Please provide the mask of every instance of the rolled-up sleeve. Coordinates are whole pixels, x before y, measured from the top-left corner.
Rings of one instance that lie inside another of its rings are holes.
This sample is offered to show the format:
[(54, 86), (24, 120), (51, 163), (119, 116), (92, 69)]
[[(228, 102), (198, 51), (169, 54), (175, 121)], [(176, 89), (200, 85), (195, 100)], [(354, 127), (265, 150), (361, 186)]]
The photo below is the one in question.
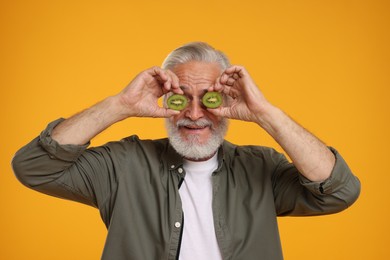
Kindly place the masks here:
[(329, 147), (336, 159), (334, 167), (331, 174), (329, 178), (324, 181), (320, 182), (313, 182), (306, 178), (302, 175), (300, 175), (300, 181), (302, 185), (313, 193), (320, 195), (324, 194), (327, 195), (331, 195), (340, 199), (344, 201), (347, 207), (353, 204), (357, 199), (360, 193), (360, 182), (358, 178), (352, 174), (350, 169), (345, 161), (335, 148)]
[(51, 157), (54, 157), (64, 161), (72, 162), (76, 160), (87, 147), (89, 146), (90, 142), (84, 145), (60, 145), (59, 143), (52, 139), (51, 134), (54, 128), (65, 119), (61, 118), (50, 123), (44, 131), (40, 135), (39, 140), (39, 144), (49, 153)]
[(350, 206), (356, 201), (360, 194), (361, 186), (359, 179), (352, 173), (349, 167), (343, 158), (336, 149), (329, 147), (336, 159), (335, 164), (332, 170), (330, 177), (324, 181), (320, 182), (315, 182), (311, 181), (298, 172), (294, 165), (288, 162), (284, 157), (276, 170), (274, 180), (276, 184), (274, 186), (276, 208), (279, 215), (315, 215), (330, 214), (342, 211)]
[(41, 134), (19, 150), (16, 153), (12, 161), (12, 167), (17, 178), (21, 183), (30, 188), (49, 195), (76, 201), (96, 207), (107, 198), (112, 189), (113, 181), (111, 182), (113, 170), (111, 156), (105, 147), (87, 149), (89, 142), (84, 145), (61, 145), (51, 138), (51, 134), (53, 129), (65, 119), (59, 119), (49, 124)]

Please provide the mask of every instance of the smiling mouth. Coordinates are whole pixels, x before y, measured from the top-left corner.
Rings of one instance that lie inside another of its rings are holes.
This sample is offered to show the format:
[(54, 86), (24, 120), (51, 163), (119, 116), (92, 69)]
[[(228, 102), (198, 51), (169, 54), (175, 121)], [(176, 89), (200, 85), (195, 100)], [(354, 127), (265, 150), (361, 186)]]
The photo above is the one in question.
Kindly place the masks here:
[(183, 128), (187, 130), (194, 131), (198, 131), (212, 127), (212, 123), (209, 121), (205, 119), (201, 119), (196, 121), (191, 121), (187, 119), (183, 119), (178, 122), (177, 123), (178, 128)]
[(210, 126), (181, 126), (179, 129), (184, 132), (187, 132), (187, 135), (195, 135), (202, 134), (209, 129), (210, 129)]
[(189, 125), (191, 126), (181, 126), (183, 127), (190, 130), (201, 130), (206, 128), (210, 126), (193, 126)]

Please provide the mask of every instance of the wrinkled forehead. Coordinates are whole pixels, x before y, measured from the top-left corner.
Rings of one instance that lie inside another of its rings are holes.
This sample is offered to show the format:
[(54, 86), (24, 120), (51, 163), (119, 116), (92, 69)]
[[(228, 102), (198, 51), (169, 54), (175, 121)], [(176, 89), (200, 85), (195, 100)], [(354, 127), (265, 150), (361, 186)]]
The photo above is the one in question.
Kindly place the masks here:
[(222, 72), (221, 68), (218, 63), (195, 62), (191, 62), (182, 64), (175, 66), (172, 70), (176, 75), (178, 77), (180, 86), (182, 86), (183, 91), (188, 93), (201, 91), (202, 92), (215, 84), (216, 81)]

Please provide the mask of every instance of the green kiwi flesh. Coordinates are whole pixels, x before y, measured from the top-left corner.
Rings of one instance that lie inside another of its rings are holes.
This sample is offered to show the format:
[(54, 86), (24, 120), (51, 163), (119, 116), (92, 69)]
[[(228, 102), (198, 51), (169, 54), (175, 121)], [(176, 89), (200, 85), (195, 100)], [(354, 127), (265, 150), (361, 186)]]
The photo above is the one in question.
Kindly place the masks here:
[(218, 92), (207, 92), (202, 98), (202, 103), (208, 108), (215, 108), (219, 107), (222, 103), (222, 95)]
[(173, 94), (168, 98), (167, 103), (168, 108), (175, 110), (179, 110), (178, 111), (182, 110), (186, 107), (188, 102), (186, 97), (184, 95), (178, 94)]

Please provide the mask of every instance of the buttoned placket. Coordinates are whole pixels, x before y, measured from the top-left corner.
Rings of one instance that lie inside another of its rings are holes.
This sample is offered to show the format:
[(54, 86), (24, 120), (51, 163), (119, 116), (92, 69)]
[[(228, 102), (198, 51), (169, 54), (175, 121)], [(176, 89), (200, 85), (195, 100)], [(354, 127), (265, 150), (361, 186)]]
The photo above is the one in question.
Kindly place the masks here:
[(177, 191), (178, 200), (179, 202), (177, 206), (176, 204), (174, 225), (172, 235), (171, 243), (170, 247), (169, 260), (175, 260), (179, 259), (180, 250), (182, 237), (184, 226), (184, 216), (180, 196), (178, 191), (180, 186), (184, 180), (185, 172), (181, 165), (170, 164), (169, 167), (169, 172), (174, 176), (178, 177)]
[[(175, 220), (173, 224), (172, 238), (170, 242), (169, 255), (168, 260), (175, 260), (179, 259), (181, 239), (182, 234), (184, 227), (184, 216), (180, 196), (178, 191), (185, 177), (185, 172), (182, 166), (182, 159), (172, 153), (173, 150), (171, 146), (170, 152), (168, 153), (168, 157), (166, 157), (167, 163), (165, 167), (167, 167), (170, 175), (177, 177), (178, 182), (177, 185), (177, 194), (179, 203), (176, 205), (175, 214)], [(214, 176), (220, 172), (223, 166), (224, 156), (222, 146), (219, 151), (218, 160), (218, 168), (213, 172), (213, 202), (214, 204), (215, 194), (218, 190), (218, 182), (214, 182), (217, 177), (218, 176)], [(215, 226), (218, 243), (221, 247), (221, 252), (224, 257), (228, 255), (225, 249), (225, 242), (223, 238), (223, 232), (220, 227)], [(213, 206), (213, 214), (219, 215), (218, 206), (215, 209)], [(214, 223), (220, 226), (220, 219)], [(220, 203), (215, 203), (217, 205)]]

